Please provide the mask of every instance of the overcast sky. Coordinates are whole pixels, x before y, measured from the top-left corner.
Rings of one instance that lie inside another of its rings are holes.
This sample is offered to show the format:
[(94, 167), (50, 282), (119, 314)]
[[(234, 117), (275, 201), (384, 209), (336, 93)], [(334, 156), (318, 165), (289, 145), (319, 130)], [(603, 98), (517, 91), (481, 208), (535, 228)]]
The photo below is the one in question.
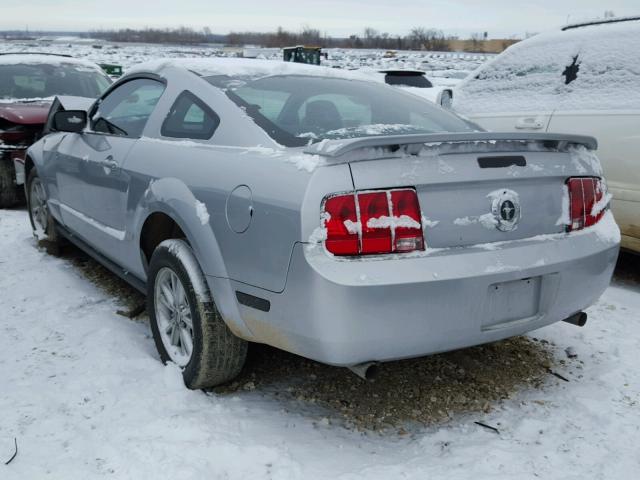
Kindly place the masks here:
[(568, 17), (571, 22), (602, 16), (605, 9), (614, 11), (619, 16), (640, 15), (640, 0), (529, 0), (326, 0), (322, 1), (300, 0), (153, 0), (0, 0), (0, 29), (61, 30), (83, 31), (97, 29), (188, 26), (198, 29), (206, 26), (216, 33), (247, 30), (267, 31), (282, 26), (287, 29), (298, 30), (304, 25), (319, 29), (324, 33), (334, 36), (346, 36), (353, 33), (361, 33), (366, 25), (394, 35), (407, 33), (413, 25), (437, 28), (448, 34), (466, 35), (472, 32), (489, 32), (490, 38), (505, 37), (540, 31), (564, 24)]

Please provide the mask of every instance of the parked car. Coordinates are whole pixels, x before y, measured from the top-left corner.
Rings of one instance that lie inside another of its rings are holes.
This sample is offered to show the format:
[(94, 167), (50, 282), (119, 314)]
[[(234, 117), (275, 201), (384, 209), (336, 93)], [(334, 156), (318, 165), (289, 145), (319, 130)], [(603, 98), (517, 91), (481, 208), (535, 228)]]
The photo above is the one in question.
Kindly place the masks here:
[(0, 54), (0, 207), (9, 207), (21, 202), (24, 189), (24, 157), (27, 147), (40, 137), (53, 98), (57, 95), (75, 95), (96, 98), (112, 83), (96, 64), (62, 55), (19, 53), (21, 54)]
[(455, 115), (403, 91), (335, 69), (281, 62), (237, 59), (180, 59), (154, 62), (135, 68), (110, 88), (89, 110), (59, 110), (50, 122), (55, 131), (31, 147), (27, 158), (29, 215), (36, 235), (50, 242), (68, 239), (147, 294), (151, 328), (161, 359), (181, 366), (186, 386), (200, 389), (233, 379), (244, 364), (248, 341), (264, 343), (326, 363), (350, 367), (364, 376), (371, 363), (418, 356), (503, 339), (564, 319), (581, 324), (584, 310), (608, 287), (618, 252), (619, 232), (611, 216), (592, 138), (572, 135), (487, 133)]
[(600, 158), (613, 196), (612, 209), (622, 231), (622, 246), (640, 253), (640, 164), (638, 158), (640, 140), (640, 17), (567, 26), (561, 30), (539, 35), (514, 45), (481, 68), (457, 89), (454, 108), (487, 129), (498, 131), (520, 131), (561, 132), (591, 135), (598, 139)]
[(434, 85), (426, 76), (426, 72), (420, 70), (402, 69), (386, 69), (388, 70), (376, 71), (373, 74), (387, 84), (399, 87), (412, 93), (422, 97), (447, 109), (451, 108), (453, 96), (453, 92), (452, 88), (445, 88)]

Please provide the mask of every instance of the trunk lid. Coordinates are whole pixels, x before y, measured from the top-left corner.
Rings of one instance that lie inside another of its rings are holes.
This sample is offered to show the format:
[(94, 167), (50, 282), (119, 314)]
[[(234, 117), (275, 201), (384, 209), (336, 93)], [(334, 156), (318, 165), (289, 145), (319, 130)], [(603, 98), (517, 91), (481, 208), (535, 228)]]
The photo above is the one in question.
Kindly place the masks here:
[(550, 136), (543, 134), (535, 134), (527, 137), (485, 133), (454, 141), (416, 139), (406, 140), (395, 138), (385, 146), (382, 138), (357, 139), (358, 145), (328, 142), (318, 149), (333, 153), (326, 156), (327, 161), (349, 161), (355, 190), (370, 190), (403, 187), (415, 187), (418, 195), (423, 218), (426, 245), (430, 248), (458, 247), (528, 238), (536, 236), (563, 232), (568, 218), (568, 198), (565, 183), (567, 178), (573, 176), (601, 176), (599, 162), (590, 149), (596, 147), (595, 140), (585, 137)]

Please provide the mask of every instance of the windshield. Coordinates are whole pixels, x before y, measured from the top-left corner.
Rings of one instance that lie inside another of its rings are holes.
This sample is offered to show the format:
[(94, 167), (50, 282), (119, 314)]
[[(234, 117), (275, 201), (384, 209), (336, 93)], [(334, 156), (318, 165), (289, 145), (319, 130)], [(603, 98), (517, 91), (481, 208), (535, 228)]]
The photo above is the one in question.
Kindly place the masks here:
[(276, 141), (284, 146), (301, 146), (325, 139), (342, 139), (369, 136), (400, 134), (424, 134), (440, 132), (459, 132), (474, 131), (473, 126), (455, 115), (445, 111), (426, 100), (381, 84), (370, 82), (336, 78), (295, 75), (282, 75), (245, 82), (241, 79), (218, 76), (205, 78), (211, 83), (226, 90), (227, 95)]
[(98, 70), (88, 66), (64, 63), (55, 65), (43, 64), (12, 64), (0, 65), (0, 99), (25, 99), (46, 98), (58, 95), (70, 95), (95, 98), (102, 94), (110, 84), (110, 80)]

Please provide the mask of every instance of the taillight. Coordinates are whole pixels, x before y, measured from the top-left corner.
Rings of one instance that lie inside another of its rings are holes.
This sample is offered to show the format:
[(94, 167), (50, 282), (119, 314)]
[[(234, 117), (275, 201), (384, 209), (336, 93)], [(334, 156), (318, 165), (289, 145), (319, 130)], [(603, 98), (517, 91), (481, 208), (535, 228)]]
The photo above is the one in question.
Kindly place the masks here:
[(398, 219), (395, 230), (395, 249), (400, 252), (404, 252), (424, 249), (424, 241), (421, 222), (421, 215), (420, 208), (417, 196), (415, 190), (397, 190), (391, 192), (391, 202), (393, 206), (394, 216)]
[(365, 254), (388, 253), (392, 251), (392, 236), (391, 223), (386, 219), (390, 219), (389, 206), (389, 201), (387, 197), (388, 192), (384, 191), (360, 193), (357, 196), (359, 205), (360, 215), (360, 222), (362, 226), (361, 248), (359, 253)]
[(354, 255), (358, 253), (359, 249), (359, 225), (357, 217), (355, 194), (350, 194), (331, 197), (327, 199), (324, 206), (325, 210), (323, 214), (324, 221), (327, 232), (326, 247), (329, 251), (337, 255)]
[(568, 188), (569, 196), (570, 223), (567, 227), (568, 231), (576, 231), (594, 225), (601, 219), (604, 214), (604, 207), (596, 208), (602, 201), (604, 196), (603, 185), (601, 179), (590, 177), (574, 177), (568, 179), (566, 183)]
[(325, 244), (328, 251), (336, 255), (357, 255), (399, 253), (424, 249), (424, 242), (420, 208), (416, 191), (411, 189), (364, 191), (328, 197), (324, 202), (322, 216), (327, 233)]

